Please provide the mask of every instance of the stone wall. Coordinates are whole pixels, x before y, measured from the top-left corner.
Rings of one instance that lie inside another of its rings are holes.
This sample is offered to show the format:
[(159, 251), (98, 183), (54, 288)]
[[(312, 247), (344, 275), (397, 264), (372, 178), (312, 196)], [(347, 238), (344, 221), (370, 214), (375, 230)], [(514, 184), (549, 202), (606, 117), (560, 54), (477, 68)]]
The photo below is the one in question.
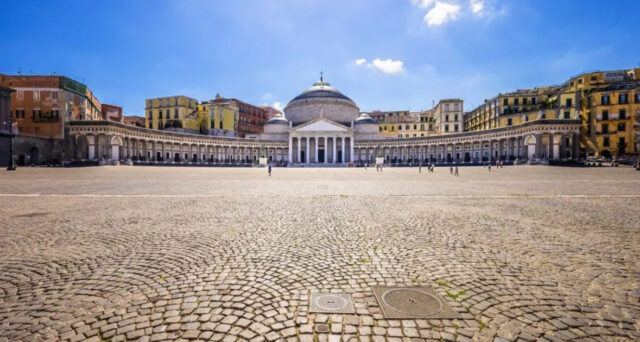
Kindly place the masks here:
[[(59, 165), (64, 156), (63, 147), (63, 140), (55, 139), (48, 139), (32, 137), (17, 136), (13, 138), (13, 155), (15, 163), (19, 166), (30, 165), (41, 165), (52, 164)], [(7, 166), (9, 151), (9, 136), (2, 136), (0, 139), (0, 166)]]

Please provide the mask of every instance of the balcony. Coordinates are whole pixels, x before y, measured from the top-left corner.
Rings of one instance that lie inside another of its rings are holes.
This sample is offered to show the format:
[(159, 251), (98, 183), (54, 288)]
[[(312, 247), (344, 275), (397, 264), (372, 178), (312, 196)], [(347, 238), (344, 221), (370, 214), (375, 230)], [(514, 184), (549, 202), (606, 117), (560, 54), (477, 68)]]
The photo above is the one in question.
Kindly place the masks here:
[(32, 121), (34, 122), (41, 123), (45, 123), (56, 122), (60, 121), (60, 117), (56, 115), (46, 115), (49, 113), (44, 113), (40, 115), (36, 115), (32, 116)]

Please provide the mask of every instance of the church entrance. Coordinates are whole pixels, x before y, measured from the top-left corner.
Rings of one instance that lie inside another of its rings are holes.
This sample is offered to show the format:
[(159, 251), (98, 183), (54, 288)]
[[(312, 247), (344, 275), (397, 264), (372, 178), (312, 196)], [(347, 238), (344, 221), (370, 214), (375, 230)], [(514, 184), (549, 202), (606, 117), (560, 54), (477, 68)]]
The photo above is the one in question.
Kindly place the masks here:
[(337, 157), (338, 163), (343, 163), (343, 160), (342, 151), (337, 151), (337, 155), (338, 153)]
[(305, 154), (306, 151), (301, 151), (301, 155), (300, 156), (301, 158), (300, 163), (306, 163), (306, 154), (305, 156), (306, 152)]
[(324, 163), (325, 161), (325, 154), (323, 149), (319, 149), (318, 154), (318, 163)]

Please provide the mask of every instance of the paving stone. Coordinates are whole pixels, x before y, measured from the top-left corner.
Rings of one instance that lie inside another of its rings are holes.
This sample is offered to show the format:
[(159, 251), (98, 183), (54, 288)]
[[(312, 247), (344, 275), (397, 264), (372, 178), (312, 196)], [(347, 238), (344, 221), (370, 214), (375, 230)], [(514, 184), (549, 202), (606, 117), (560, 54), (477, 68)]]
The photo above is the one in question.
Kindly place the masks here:
[[(463, 167), (459, 179), (438, 168), (435, 173), (417, 173), (414, 168), (386, 168), (383, 176), (363, 169), (278, 169), (268, 180), (261, 169), (120, 167), (76, 169), (24, 168), (14, 175), (0, 174), (3, 193), (66, 194), (63, 198), (42, 196), (14, 197), (0, 195), (0, 205), (7, 214), (1, 227), (0, 341), (76, 341), (97, 339), (155, 341), (183, 340), (242, 341), (312, 340), (319, 326), (326, 325), (326, 332), (317, 332), (319, 342), (355, 337), (375, 341), (447, 340), (472, 341), (638, 340), (637, 321), (640, 296), (636, 274), (640, 273), (637, 213), (640, 189), (636, 173), (628, 168), (572, 168), (516, 165), (487, 172), (483, 167)], [(370, 286), (432, 286), (463, 318), (458, 320), (384, 319)], [(309, 314), (309, 292), (350, 293), (357, 315)]]

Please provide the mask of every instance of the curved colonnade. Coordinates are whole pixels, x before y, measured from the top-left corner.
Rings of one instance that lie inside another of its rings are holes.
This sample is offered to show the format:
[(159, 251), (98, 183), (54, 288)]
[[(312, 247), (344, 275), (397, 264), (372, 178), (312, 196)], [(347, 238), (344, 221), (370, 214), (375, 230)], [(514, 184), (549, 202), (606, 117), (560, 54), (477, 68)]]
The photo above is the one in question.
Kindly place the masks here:
[[(348, 148), (343, 152), (342, 145), (338, 143), (338, 152), (332, 151), (332, 155), (344, 155), (346, 158), (326, 158), (333, 164), (343, 164), (347, 162), (374, 162), (376, 156), (384, 158), (385, 163), (438, 162), (476, 163), (491, 160), (514, 159), (564, 160), (579, 158), (580, 120), (538, 120), (519, 125), (478, 132), (469, 132), (416, 138), (359, 140), (357, 134), (350, 145), (351, 138), (346, 138)], [(275, 163), (289, 163), (292, 155), (294, 164), (306, 164), (299, 151), (308, 148), (306, 143), (295, 145), (295, 149), (289, 149), (289, 140), (267, 140), (210, 136), (153, 130), (107, 121), (75, 121), (68, 124), (65, 144), (69, 161), (106, 160), (129, 160), (160, 163), (232, 164), (257, 163), (261, 157)], [(318, 161), (317, 150), (312, 148), (310, 162)]]

